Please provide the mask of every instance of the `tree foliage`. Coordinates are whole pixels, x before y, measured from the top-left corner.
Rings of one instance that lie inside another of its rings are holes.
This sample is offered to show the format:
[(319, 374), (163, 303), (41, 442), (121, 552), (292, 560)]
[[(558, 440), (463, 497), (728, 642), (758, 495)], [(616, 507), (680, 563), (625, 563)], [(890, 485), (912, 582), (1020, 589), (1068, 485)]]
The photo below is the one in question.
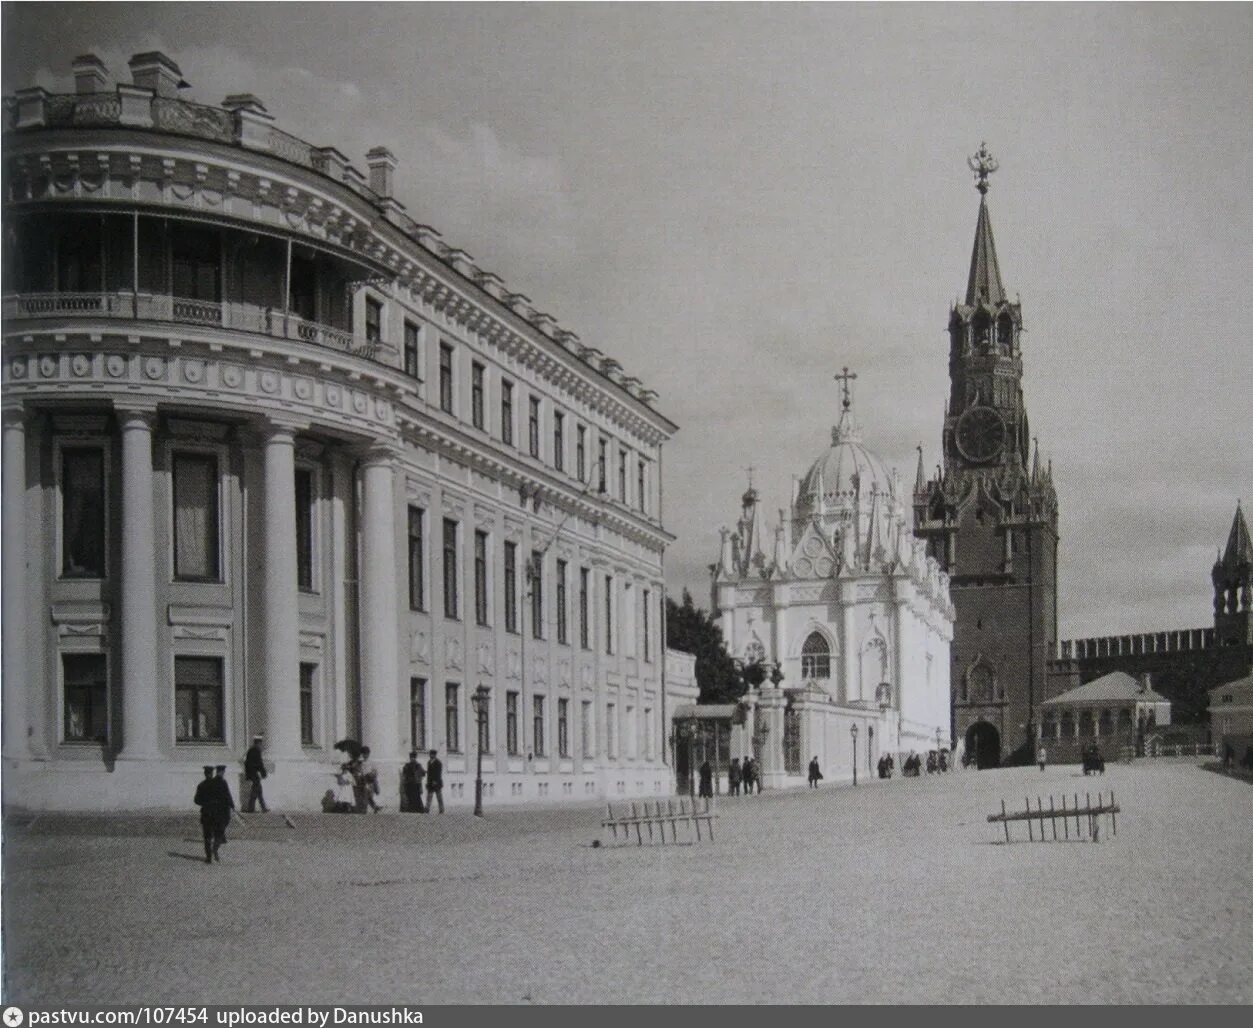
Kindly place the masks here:
[(744, 684), (737, 673), (732, 659), (726, 648), (721, 631), (712, 614), (695, 606), (688, 590), (684, 588), (681, 603), (677, 604), (667, 596), (666, 646), (695, 655), (695, 673), (701, 703), (734, 702), (744, 691)]

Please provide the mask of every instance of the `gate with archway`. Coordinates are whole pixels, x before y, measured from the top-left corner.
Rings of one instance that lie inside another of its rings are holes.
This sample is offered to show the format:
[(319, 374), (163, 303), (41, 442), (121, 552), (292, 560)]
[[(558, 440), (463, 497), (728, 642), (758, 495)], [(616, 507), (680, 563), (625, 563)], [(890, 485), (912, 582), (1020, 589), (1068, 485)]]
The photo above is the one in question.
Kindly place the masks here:
[(988, 722), (980, 721), (970, 726), (966, 735), (966, 753), (972, 757), (972, 761), (978, 769), (999, 767), (1001, 754), (1001, 746), (999, 733), (995, 727)]

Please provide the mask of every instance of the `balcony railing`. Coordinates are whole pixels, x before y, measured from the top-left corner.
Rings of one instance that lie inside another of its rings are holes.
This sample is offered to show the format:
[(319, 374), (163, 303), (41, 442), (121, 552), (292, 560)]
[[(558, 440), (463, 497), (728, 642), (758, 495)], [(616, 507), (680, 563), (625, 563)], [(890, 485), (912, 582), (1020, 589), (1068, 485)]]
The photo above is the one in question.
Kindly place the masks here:
[(156, 294), (121, 292), (100, 293), (63, 292), (10, 295), (3, 298), (4, 320), (51, 317), (96, 317), (169, 322), (215, 327), (259, 334), (321, 346), (377, 361), (382, 344), (356, 336), (348, 331), (305, 320), (292, 313), (279, 309), (232, 301), (218, 302)]

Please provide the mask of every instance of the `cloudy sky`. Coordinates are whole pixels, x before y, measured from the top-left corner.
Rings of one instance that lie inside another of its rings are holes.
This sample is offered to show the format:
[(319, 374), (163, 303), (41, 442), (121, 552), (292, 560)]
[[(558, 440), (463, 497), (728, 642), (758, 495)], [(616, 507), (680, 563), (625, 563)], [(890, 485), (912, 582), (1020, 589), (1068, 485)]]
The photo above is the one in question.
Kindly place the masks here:
[(984, 139), (1002, 164), (989, 197), (1003, 280), (1023, 302), (1026, 402), (1043, 454), (1053, 459), (1061, 514), (1061, 630), (1064, 637), (1212, 624), (1208, 570), (1229, 529), (1238, 497), (1253, 505), (1250, 160), (1253, 156), (1253, 7), (1246, 5), (851, 6), (295, 5), (6, 5), (3, 14), (4, 91), (35, 83), (66, 90), (71, 57), (94, 50), (123, 81), (129, 54), (158, 47), (175, 57), (199, 101), (254, 91), (287, 130), (362, 160), (368, 147), (385, 143), (400, 157), (398, 193), (411, 212), (661, 393), (660, 408), (682, 427), (666, 452), (665, 516), (678, 540), (667, 556), (668, 582), (706, 603), (719, 526), (734, 519), (750, 463), (768, 509), (778, 508), (825, 445), (839, 404), (833, 373), (846, 363), (858, 373), (855, 401), (869, 443), (911, 481), (919, 442), (930, 468), (937, 462), (946, 384), (946, 313), (965, 283), (978, 199), (964, 160)]

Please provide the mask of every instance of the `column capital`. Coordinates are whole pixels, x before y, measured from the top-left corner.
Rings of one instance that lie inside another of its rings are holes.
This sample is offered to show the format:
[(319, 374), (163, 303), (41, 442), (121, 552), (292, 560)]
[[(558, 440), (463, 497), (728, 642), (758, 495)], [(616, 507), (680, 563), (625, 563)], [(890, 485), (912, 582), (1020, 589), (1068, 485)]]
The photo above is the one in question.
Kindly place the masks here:
[(28, 413), (22, 401), (16, 398), (5, 397), (0, 407), (0, 415), (2, 415), (4, 427), (24, 427)]
[(285, 437), (293, 441), (297, 434), (308, 429), (310, 424), (307, 420), (276, 415), (266, 415), (255, 425), (255, 429), (263, 441), (278, 441)]
[(356, 448), (351, 451), (354, 457), (364, 466), (374, 466), (382, 464), (393, 465), (400, 459), (401, 449), (399, 443), (389, 440), (379, 440)]
[(114, 413), (120, 426), (139, 423), (150, 429), (154, 426), (157, 415), (157, 407), (155, 403), (145, 403), (139, 402), (133, 403), (114, 403)]

